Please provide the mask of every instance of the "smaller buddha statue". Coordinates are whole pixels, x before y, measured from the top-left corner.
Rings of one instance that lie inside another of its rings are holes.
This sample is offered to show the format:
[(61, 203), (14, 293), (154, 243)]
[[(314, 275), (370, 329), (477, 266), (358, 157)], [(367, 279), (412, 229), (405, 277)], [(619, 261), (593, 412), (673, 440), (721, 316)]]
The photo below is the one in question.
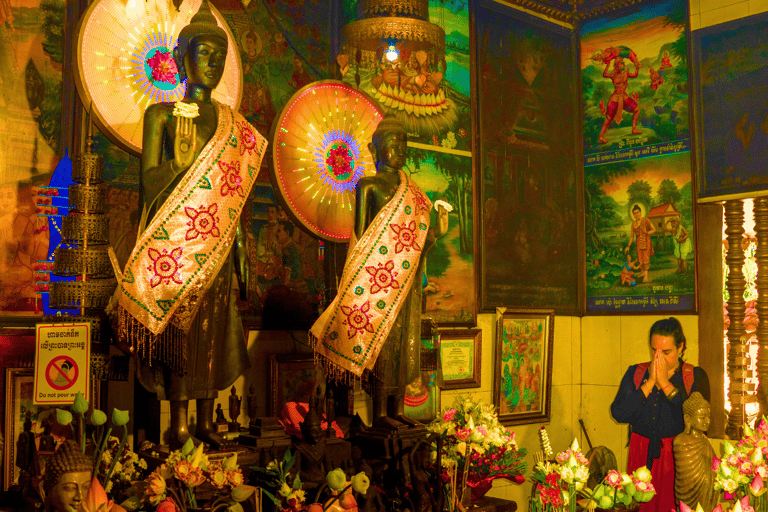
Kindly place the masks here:
[(47, 512), (69, 512), (73, 511), (80, 512), (84, 510), (82, 507), (92, 480), (93, 465), (90, 458), (81, 452), (77, 444), (72, 441), (65, 441), (48, 459), (45, 466), (45, 472), (43, 484), (45, 508)]
[(304, 490), (310, 490), (322, 485), (325, 481), (327, 472), (332, 469), (326, 452), (327, 442), (326, 432), (321, 428), (321, 417), (317, 411), (318, 399), (314, 396), (310, 402), (310, 408), (303, 421), (299, 424), (302, 436), (301, 440), (294, 439), (294, 447), (296, 455), (296, 461), (295, 465), (298, 469)]
[(240, 425), (237, 420), (240, 415), (241, 408), (242, 396), (238, 397), (235, 386), (232, 386), (231, 391), (229, 398), (229, 405), (230, 419), (229, 428), (230, 432), (236, 432), (240, 430)]
[(699, 392), (694, 392), (683, 404), (685, 431), (674, 438), (673, 447), (675, 466), (675, 492), (676, 500), (681, 501), (692, 508), (700, 504), (704, 510), (712, 510), (718, 502), (718, 497), (714, 487), (715, 473), (711, 468), (715, 453), (706, 435), (710, 420), (710, 405)]
[(32, 428), (32, 422), (28, 413), (26, 419), (23, 424), (23, 430), (19, 435), (16, 444), (16, 455), (15, 464), (20, 470), (20, 479), (27, 479), (35, 476), (39, 473), (38, 468), (35, 438)]
[(216, 424), (227, 424), (227, 421), (224, 414), (221, 403), (218, 403), (216, 407), (215, 412), (216, 416), (215, 421)]
[(40, 439), (38, 452), (51, 452), (55, 451), (56, 445), (55, 439), (51, 433), (52, 427), (50, 421), (46, 421), (44, 426), (44, 430), (43, 434)]

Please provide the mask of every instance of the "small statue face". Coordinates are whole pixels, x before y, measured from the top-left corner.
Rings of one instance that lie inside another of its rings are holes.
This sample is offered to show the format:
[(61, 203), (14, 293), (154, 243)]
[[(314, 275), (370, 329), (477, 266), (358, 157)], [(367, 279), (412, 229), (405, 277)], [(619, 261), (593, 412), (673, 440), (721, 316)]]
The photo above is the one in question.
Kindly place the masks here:
[(302, 433), (304, 437), (304, 442), (311, 445), (314, 445), (320, 442), (322, 434), (322, 430), (319, 423), (314, 421), (307, 424), (302, 424)]
[(381, 145), (377, 152), (377, 159), (379, 163), (382, 163), (392, 168), (397, 169), (402, 168), (405, 163), (407, 139), (406, 133), (401, 132), (397, 132), (389, 134), (382, 140)]
[(215, 36), (203, 35), (194, 38), (187, 50), (184, 59), (184, 67), (188, 80), (188, 84), (194, 84), (212, 90), (218, 85), (223, 75), (227, 52), (227, 41)]
[(698, 409), (695, 412), (690, 418), (690, 425), (692, 430), (694, 429), (703, 432), (707, 432), (710, 422), (710, 407), (706, 406)]
[(91, 472), (86, 471), (65, 473), (51, 491), (51, 496), (50, 496), (52, 508), (55, 512), (70, 512), (71, 509), (79, 512), (83, 510), (82, 504), (86, 496), (91, 483)]

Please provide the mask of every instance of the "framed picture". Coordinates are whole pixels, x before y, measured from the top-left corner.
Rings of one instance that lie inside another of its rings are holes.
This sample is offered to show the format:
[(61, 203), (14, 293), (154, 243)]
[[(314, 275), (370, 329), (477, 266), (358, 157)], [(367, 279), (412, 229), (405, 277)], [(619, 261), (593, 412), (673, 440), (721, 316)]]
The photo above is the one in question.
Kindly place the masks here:
[(482, 329), (463, 329), (461, 330), (442, 330), (440, 336), (440, 351), (444, 382), (443, 389), (456, 389), (481, 387), (481, 351)]
[[(320, 385), (320, 394), (325, 396), (326, 388), (326, 380), (323, 370), (315, 366), (313, 354), (275, 354), (270, 356), (270, 416), (279, 417), (284, 405), (290, 402), (309, 403), (310, 399)], [(338, 384), (329, 383), (336, 405), (336, 415), (352, 415), (354, 403), (354, 389)]]
[[(476, 154), (479, 158), (477, 194), (478, 198), (480, 256), (478, 286), (480, 311), (492, 312), (498, 307), (533, 307), (554, 309), (560, 314), (579, 315), (581, 295), (580, 257), (581, 167), (575, 149), (581, 140), (576, 92), (575, 50), (572, 31), (491, 0), (481, 0), (472, 4), (475, 11), (475, 67), (479, 118)], [(502, 97), (506, 107), (497, 108)], [(564, 101), (551, 101), (547, 98), (560, 98)]]
[(35, 422), (37, 418), (37, 407), (33, 403), (33, 368), (7, 368), (5, 372), (5, 385), (6, 389), (5, 402), (5, 444), (3, 464), (3, 489), (6, 490), (18, 481), (20, 470), (16, 465), (18, 439), (28, 415), (31, 421)]
[(765, 56), (768, 51), (768, 13), (761, 13), (697, 30), (692, 33), (693, 82), (694, 110), (696, 133), (697, 190), (699, 202), (763, 196), (768, 194), (768, 172), (764, 164), (768, 143), (761, 130), (768, 111), (765, 99), (765, 85), (768, 80), (768, 69), (765, 65)]
[(548, 422), (551, 414), (552, 356), (553, 348), (554, 310), (532, 309), (509, 309), (497, 308), (497, 333), (495, 342), (493, 401), (497, 408), (500, 422), (507, 425)]

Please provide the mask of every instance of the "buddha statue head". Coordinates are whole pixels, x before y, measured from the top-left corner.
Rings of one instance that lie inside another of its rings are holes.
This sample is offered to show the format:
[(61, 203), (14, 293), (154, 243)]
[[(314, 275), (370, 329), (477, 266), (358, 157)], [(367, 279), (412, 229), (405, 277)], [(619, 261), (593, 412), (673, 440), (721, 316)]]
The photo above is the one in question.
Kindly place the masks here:
[(316, 445), (321, 441), (323, 433), (321, 426), (321, 419), (314, 407), (310, 407), (309, 412), (304, 416), (304, 421), (300, 423), (300, 427), (304, 443), (311, 445)]
[(377, 127), (372, 136), (372, 140), (368, 147), (375, 159), (377, 171), (382, 164), (393, 169), (401, 169), (405, 163), (407, 140), (407, 133), (398, 119), (393, 115), (388, 114), (382, 120)]
[(60, 446), (46, 462), (43, 486), (45, 498), (46, 509), (52, 512), (69, 512), (72, 510), (80, 512), (90, 486), (93, 467), (91, 459), (80, 451), (79, 446), (72, 441), (67, 441)]
[(685, 432), (694, 435), (707, 432), (710, 422), (710, 406), (708, 401), (697, 391), (692, 393), (689, 397), (683, 404), (683, 411), (685, 428)]
[(197, 12), (180, 32), (177, 45), (173, 52), (179, 75), (182, 81), (186, 79), (188, 92), (191, 85), (195, 85), (211, 90), (218, 85), (223, 75), (228, 45), (227, 33), (218, 25), (207, 0), (203, 0)]

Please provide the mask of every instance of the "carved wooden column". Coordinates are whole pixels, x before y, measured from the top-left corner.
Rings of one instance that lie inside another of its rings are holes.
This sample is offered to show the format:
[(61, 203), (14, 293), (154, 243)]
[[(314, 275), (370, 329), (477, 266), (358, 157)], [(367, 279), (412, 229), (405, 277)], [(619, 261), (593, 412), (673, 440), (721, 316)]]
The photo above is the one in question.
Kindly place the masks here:
[[(765, 287), (761, 286), (761, 281), (757, 279), (758, 296), (756, 306), (759, 321), (756, 331), (758, 342), (757, 368), (759, 383), (757, 395), (760, 407), (760, 415), (768, 415), (768, 281)], [(758, 267), (758, 277), (765, 276), (768, 280), (768, 197), (755, 198), (753, 207), (757, 242), (756, 259)], [(760, 269), (765, 269), (765, 274), (760, 273)]]
[(742, 268), (745, 258), (742, 243), (744, 231), (743, 224), (744, 220), (743, 201), (739, 200), (730, 200), (725, 202), (725, 217), (728, 246), (726, 257), (729, 273), (726, 285), (729, 295), (727, 306), (730, 325), (727, 332), (730, 347), (728, 354), (727, 370), (730, 379), (729, 400), (731, 404), (731, 408), (725, 433), (732, 439), (740, 439), (746, 418), (745, 405), (747, 394), (746, 383), (748, 359), (748, 346), (742, 338), (747, 333), (744, 324), (746, 306), (744, 298), (745, 282)]

